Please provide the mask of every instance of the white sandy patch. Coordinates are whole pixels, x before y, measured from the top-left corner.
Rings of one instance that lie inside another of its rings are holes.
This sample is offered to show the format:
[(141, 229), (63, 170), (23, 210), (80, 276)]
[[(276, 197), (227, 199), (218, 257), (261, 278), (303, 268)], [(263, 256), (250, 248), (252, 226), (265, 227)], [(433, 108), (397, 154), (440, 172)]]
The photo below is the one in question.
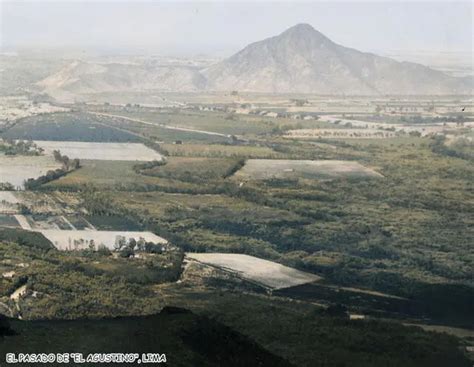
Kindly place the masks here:
[(275, 178), (279, 179), (288, 178), (308, 178), (319, 179), (345, 177), (382, 177), (382, 175), (369, 168), (365, 167), (357, 162), (351, 161), (327, 160), (291, 160), (269, 159), (249, 159), (241, 170), (235, 174), (235, 178), (250, 179), (270, 179)]
[(247, 255), (241, 254), (211, 253), (187, 253), (186, 256), (191, 259), (235, 273), (245, 279), (255, 282), (272, 289), (278, 289), (290, 287), (316, 281), (321, 279), (319, 276), (294, 269), (274, 262)]
[(24, 188), (24, 181), (30, 178), (37, 178), (46, 174), (48, 171), (57, 169), (62, 167), (62, 165), (54, 160), (53, 156), (8, 156), (0, 155), (0, 182), (6, 183), (7, 182), (15, 186), (15, 188)]
[(27, 287), (25, 284), (17, 289), (10, 295), (10, 299), (16, 301), (18, 301), (20, 298), (21, 297), (25, 295), (27, 291)]
[(129, 161), (145, 161), (162, 160), (162, 156), (157, 152), (140, 143), (108, 143), (86, 142), (49, 141), (34, 141), (38, 146), (44, 149), (46, 153), (52, 154), (53, 150), (59, 150), (63, 156), (65, 155), (72, 159), (76, 158), (86, 160), (106, 160)]
[(22, 229), (31, 230), (32, 228), (30, 224), (24, 215), (14, 215), (15, 218), (22, 228)]

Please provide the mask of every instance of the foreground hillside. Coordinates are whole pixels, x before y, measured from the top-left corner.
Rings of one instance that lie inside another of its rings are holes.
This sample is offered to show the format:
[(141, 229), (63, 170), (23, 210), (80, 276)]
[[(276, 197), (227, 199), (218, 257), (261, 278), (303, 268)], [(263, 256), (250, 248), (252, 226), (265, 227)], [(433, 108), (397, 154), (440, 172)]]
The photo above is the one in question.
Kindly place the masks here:
[[(0, 243), (3, 258), (10, 264), (21, 262), (27, 265), (27, 278), (16, 278), (13, 285), (2, 281), (2, 292), (17, 287), (25, 281), (29, 291), (17, 301), (25, 317), (34, 317), (37, 321), (28, 321), (0, 318), (0, 353), (61, 353), (74, 351), (83, 354), (108, 352), (165, 353), (169, 364), (175, 366), (339, 366), (343, 365), (360, 366), (470, 366), (469, 362), (461, 347), (467, 342), (446, 334), (427, 332), (416, 326), (407, 327), (395, 322), (371, 320), (350, 320), (347, 314), (336, 307), (329, 309), (310, 303), (293, 301), (285, 297), (267, 295), (231, 277), (202, 266), (188, 266), (179, 283), (174, 283), (172, 278), (154, 275), (152, 268), (140, 269), (137, 260), (114, 260), (103, 255), (95, 255), (89, 252), (62, 254), (44, 244), (39, 248), (34, 248), (23, 241), (24, 245), (20, 246), (10, 243)], [(177, 309), (173, 306), (185, 307), (193, 312)], [(126, 315), (146, 315), (142, 317), (122, 317)], [(38, 239), (28, 239), (38, 244)], [(5, 301), (2, 297), (2, 313)]]

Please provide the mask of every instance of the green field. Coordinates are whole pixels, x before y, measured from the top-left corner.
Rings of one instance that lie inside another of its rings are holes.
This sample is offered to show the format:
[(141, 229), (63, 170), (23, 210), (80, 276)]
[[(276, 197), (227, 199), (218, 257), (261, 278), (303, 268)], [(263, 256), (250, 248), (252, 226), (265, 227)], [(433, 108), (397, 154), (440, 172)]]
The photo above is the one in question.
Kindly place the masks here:
[(95, 142), (137, 142), (142, 139), (133, 134), (104, 125), (97, 120), (93, 115), (82, 113), (55, 113), (46, 115), (32, 116), (20, 120), (11, 128), (0, 135), (4, 138), (34, 140), (76, 141)]

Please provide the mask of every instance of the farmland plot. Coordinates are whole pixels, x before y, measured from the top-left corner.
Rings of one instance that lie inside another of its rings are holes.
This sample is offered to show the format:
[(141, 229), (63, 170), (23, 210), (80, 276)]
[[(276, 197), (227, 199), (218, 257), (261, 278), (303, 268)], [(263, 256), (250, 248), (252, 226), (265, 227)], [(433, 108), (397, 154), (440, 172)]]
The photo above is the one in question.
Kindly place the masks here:
[(123, 238), (128, 241), (131, 237), (137, 241), (141, 239), (141, 238), (148, 242), (152, 242), (156, 244), (167, 244), (168, 242), (164, 239), (150, 232), (118, 231), (105, 231), (83, 230), (49, 230), (39, 230), (54, 246), (60, 250), (74, 250), (87, 249), (92, 242), (96, 246), (103, 245), (112, 250), (119, 239)]
[(0, 182), (5, 183), (10, 183), (17, 188), (24, 188), (24, 181), (32, 178), (34, 179), (44, 175), (49, 171), (61, 168), (62, 165), (54, 160), (53, 156), (4, 156), (0, 155)]
[(56, 113), (52, 114), (46, 114), (28, 117), (21, 120), (8, 130), (1, 134), (3, 138), (30, 140), (80, 141), (91, 142), (139, 142), (141, 138), (132, 133), (108, 125), (106, 120), (100, 122), (96, 116), (82, 113)]
[(256, 180), (273, 179), (304, 178), (313, 179), (327, 179), (343, 177), (382, 177), (382, 175), (356, 162), (350, 161), (328, 160), (320, 160), (316, 161), (308, 160), (282, 160), (260, 159), (251, 159), (246, 162), (245, 166), (233, 176), (239, 179), (258, 179)]
[(44, 149), (46, 153), (51, 153), (55, 150), (59, 150), (63, 156), (65, 155), (72, 159), (76, 158), (88, 160), (105, 160), (128, 161), (143, 161), (162, 160), (162, 156), (158, 153), (142, 144), (138, 143), (102, 143), (80, 142), (50, 141), (34, 141), (38, 146)]
[(301, 271), (270, 261), (247, 255), (241, 254), (209, 253), (187, 253), (186, 256), (191, 259), (235, 273), (245, 279), (259, 284), (271, 289), (280, 289), (313, 282), (321, 279), (319, 276)]

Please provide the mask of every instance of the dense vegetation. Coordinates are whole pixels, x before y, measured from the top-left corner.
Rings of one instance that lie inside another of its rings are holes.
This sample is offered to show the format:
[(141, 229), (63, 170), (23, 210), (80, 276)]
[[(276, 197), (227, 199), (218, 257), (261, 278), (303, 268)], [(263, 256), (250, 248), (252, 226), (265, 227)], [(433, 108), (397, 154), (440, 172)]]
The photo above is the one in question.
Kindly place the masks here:
[[(276, 260), (295, 267), (322, 275), (329, 281), (340, 285), (367, 288), (429, 303), (436, 302), (436, 308), (447, 312), (429, 311), (428, 315), (440, 321), (468, 324), (472, 321), (468, 311), (474, 299), (471, 276), (474, 259), (469, 249), (472, 232), (468, 224), (473, 212), (468, 202), (473, 195), (469, 189), (474, 177), (474, 171), (469, 161), (455, 157), (443, 155), (433, 150), (434, 140), (407, 137), (373, 142), (360, 141), (305, 143), (275, 141), (272, 147), (285, 157), (311, 159), (356, 159), (364, 165), (374, 167), (385, 176), (381, 179), (337, 179), (329, 181), (315, 181), (298, 179), (246, 182), (243, 186), (225, 173), (232, 165), (225, 166), (226, 159), (206, 158), (170, 158), (167, 164), (138, 171), (122, 162), (93, 163), (51, 184), (50, 189), (84, 190), (90, 184), (109, 196), (104, 214), (111, 216), (119, 213), (169, 239), (188, 251), (218, 251), (241, 252)], [(133, 196), (114, 191), (134, 191)]]
[[(223, 283), (208, 290), (188, 285), (158, 287), (161, 282), (176, 279), (176, 273), (166, 272), (162, 265), (170, 260), (157, 255), (145, 260), (127, 260), (85, 251), (81, 253), (62, 253), (55, 250), (36, 249), (4, 242), (0, 247), (0, 255), (3, 260), (2, 268), (14, 266), (17, 273), (12, 280), (4, 279), (0, 281), (1, 301), (14, 309), (14, 304), (5, 298), (21, 285), (27, 285), (29, 292), (18, 304), (19, 312), (29, 318), (89, 318), (119, 315), (153, 314), (166, 305), (183, 305), (200, 314), (206, 315), (252, 339), (272, 353), (300, 366), (339, 366), (349, 364), (359, 366), (446, 366), (469, 366), (467, 360), (459, 349), (457, 340), (444, 334), (427, 333), (416, 327), (407, 328), (395, 323), (376, 321), (350, 321), (342, 315), (334, 316), (311, 304), (290, 302), (284, 299), (250, 294), (239, 288), (222, 292)], [(74, 340), (75, 351), (86, 353), (103, 350), (103, 342), (107, 342), (107, 351), (124, 350), (124, 346), (120, 341), (127, 340), (127, 350), (156, 352), (157, 343), (147, 344), (156, 338), (165, 344), (170, 357), (179, 358), (175, 353), (187, 355), (192, 349), (213, 357), (217, 352), (204, 347), (198, 340), (207, 340), (206, 345), (216, 346), (222, 338), (230, 338), (233, 332), (215, 324), (207, 319), (197, 323), (196, 327), (179, 334), (178, 340), (164, 330), (183, 330), (187, 325), (184, 320), (178, 320), (167, 328), (167, 318), (150, 316), (145, 318), (64, 322), (10, 322), (14, 335), (6, 336), (0, 346), (9, 352), (17, 350), (22, 352), (47, 351), (53, 346), (55, 352), (66, 351)], [(240, 338), (234, 348), (244, 345), (245, 352), (252, 351), (245, 341)], [(131, 345), (129, 339), (120, 336), (135, 334)], [(43, 338), (47, 329), (48, 338)], [(222, 357), (229, 356), (227, 351)]]
[[(262, 120), (257, 116), (225, 116), (221, 114), (170, 110), (159, 114), (138, 108), (119, 109), (123, 116), (162, 124), (217, 131), (241, 136), (232, 138), (167, 128), (118, 118), (94, 116), (98, 135), (89, 135), (91, 121), (84, 124), (76, 120), (77, 128), (89, 129), (88, 139), (106, 139), (107, 127), (154, 145), (158, 141), (168, 142), (154, 148), (169, 154), (164, 162), (81, 161), (81, 167), (58, 179), (33, 187), (40, 192), (68, 191), (75, 195), (88, 220), (100, 230), (150, 230), (167, 239), (180, 249), (167, 253), (149, 253), (137, 258), (101, 252), (60, 253), (41, 240), (18, 230), (0, 231), (0, 257), (10, 261), (1, 264), (3, 271), (11, 270), (12, 264), (25, 263), (30, 266), (14, 267), (17, 274), (11, 279), (1, 279), (2, 301), (13, 309), (14, 303), (7, 297), (25, 283), (32, 294), (19, 301), (19, 311), (28, 318), (68, 318), (150, 314), (158, 312), (164, 305), (184, 305), (197, 313), (207, 315), (251, 338), (272, 353), (302, 366), (351, 366), (469, 366), (458, 347), (459, 341), (446, 335), (424, 333), (419, 329), (376, 320), (352, 321), (344, 317), (334, 317), (313, 304), (320, 304), (370, 316), (455, 326), (470, 327), (473, 322), (474, 285), (472, 281), (473, 193), (474, 170), (469, 154), (472, 146), (445, 145), (445, 139), (407, 136), (390, 139), (293, 141), (282, 138), (281, 133), (297, 122)], [(199, 281), (174, 283), (182, 273), (183, 251), (209, 251), (244, 253), (273, 260), (323, 276), (323, 282), (268, 294), (219, 278), (202, 280), (206, 272), (199, 273)], [(311, 180), (301, 178), (239, 181), (233, 174), (241, 168), (246, 159), (255, 157), (295, 159), (332, 159), (356, 161), (381, 173), (379, 178), (341, 178), (329, 180)], [(29, 124), (18, 123), (13, 129), (29, 130)], [(79, 132), (66, 126), (65, 133), (73, 135)], [(73, 119), (91, 114), (73, 113)], [(99, 112), (116, 113), (111, 107)]]
[(6, 139), (4, 140), (0, 140), (0, 151), (6, 155), (31, 155), (33, 156), (42, 154), (42, 149), (37, 146), (33, 141), (26, 141), (20, 140)]
[[(165, 282), (176, 281), (181, 273), (182, 253), (178, 251), (171, 251), (161, 254), (143, 254), (140, 258), (130, 259), (112, 256), (110, 252), (84, 250), (78, 253), (61, 252), (43, 245), (34, 247), (27, 241), (31, 241), (24, 232), (19, 234), (1, 231), (0, 235), (20, 243), (0, 242), (0, 257), (3, 261), (0, 267), (3, 271), (14, 271), (15, 275), (12, 279), (4, 278), (0, 279), (0, 302), (9, 305), (15, 316), (20, 315), (31, 319), (60, 318), (69, 319), (90, 317), (94, 318), (115, 315), (133, 315), (157, 312), (163, 305), (162, 300), (151, 301), (157, 297), (151, 286)], [(30, 293), (21, 299), (20, 304), (15, 309), (14, 302), (8, 298), (19, 285), (17, 280), (22, 280), (22, 284), (26, 284)]]

